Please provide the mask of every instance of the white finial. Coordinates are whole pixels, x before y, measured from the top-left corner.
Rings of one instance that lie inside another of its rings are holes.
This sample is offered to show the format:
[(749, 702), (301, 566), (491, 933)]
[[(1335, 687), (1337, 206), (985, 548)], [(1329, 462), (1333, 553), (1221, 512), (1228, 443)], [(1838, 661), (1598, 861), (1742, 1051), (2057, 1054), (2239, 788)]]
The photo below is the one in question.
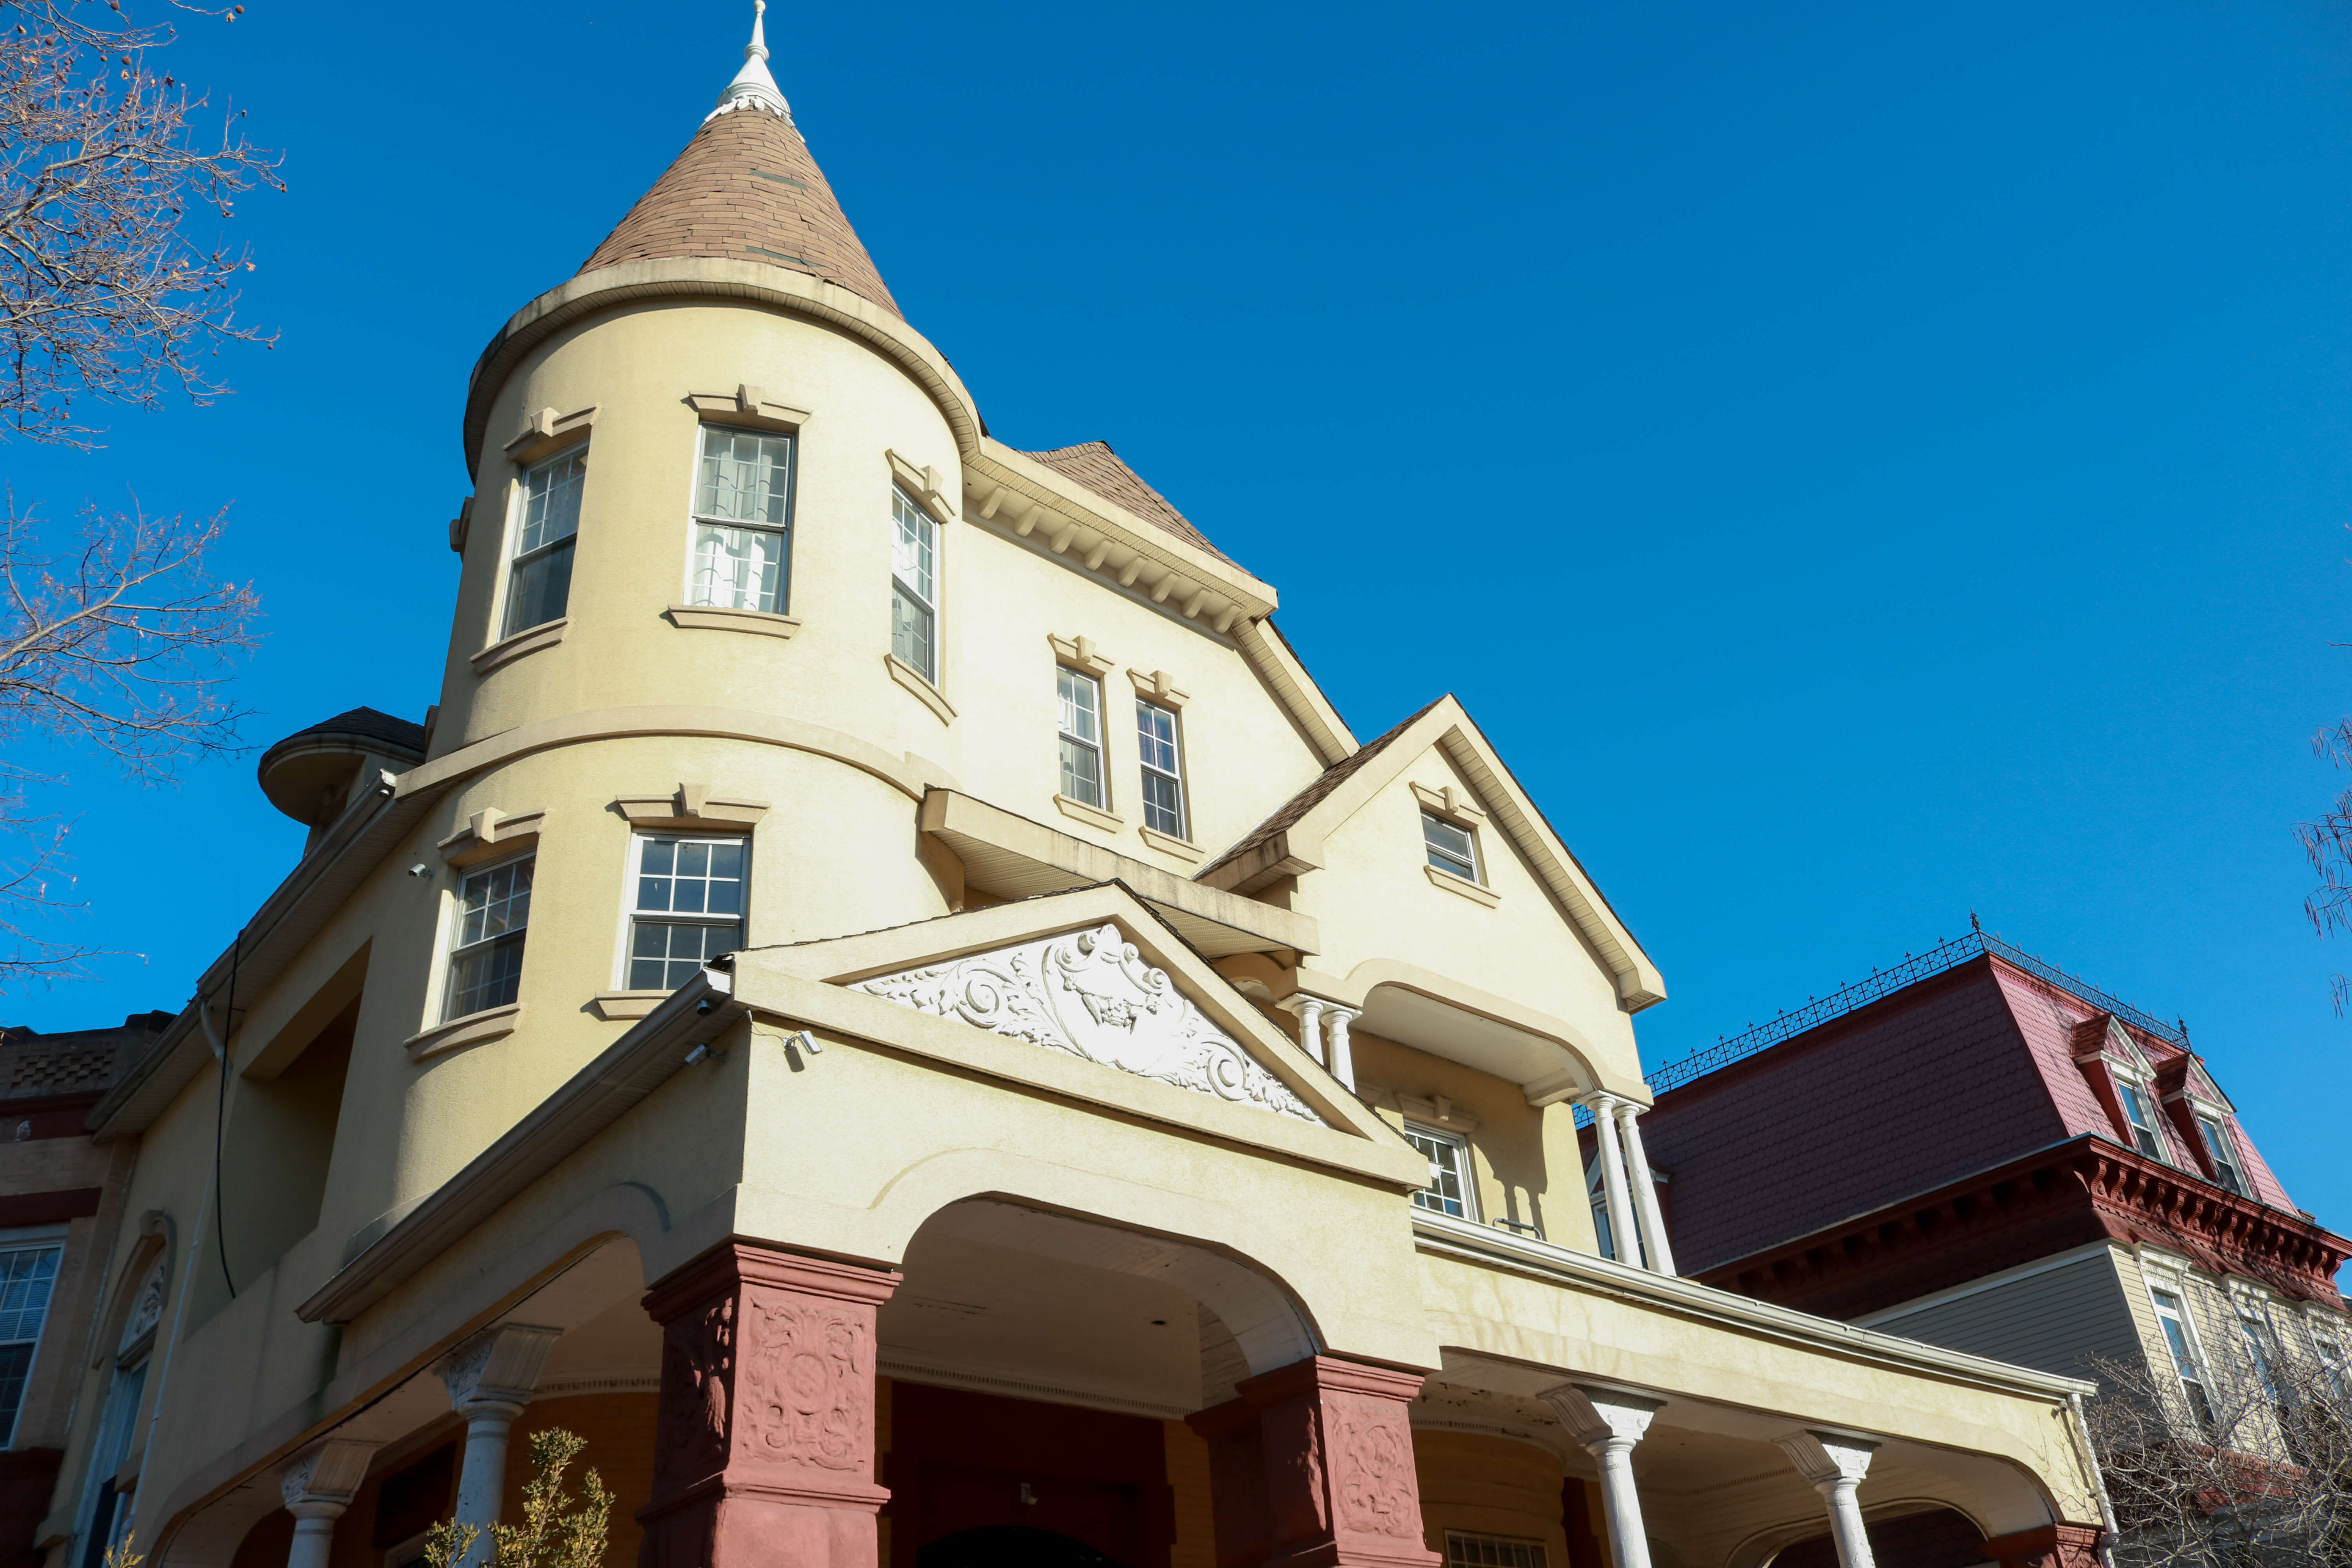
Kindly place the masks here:
[(744, 65), (719, 95), (718, 106), (706, 120), (736, 109), (763, 109), (791, 120), (789, 105), (774, 81), (766, 63), (770, 52), (764, 41), (765, 0), (754, 0), (754, 19), (751, 40), (744, 49)]

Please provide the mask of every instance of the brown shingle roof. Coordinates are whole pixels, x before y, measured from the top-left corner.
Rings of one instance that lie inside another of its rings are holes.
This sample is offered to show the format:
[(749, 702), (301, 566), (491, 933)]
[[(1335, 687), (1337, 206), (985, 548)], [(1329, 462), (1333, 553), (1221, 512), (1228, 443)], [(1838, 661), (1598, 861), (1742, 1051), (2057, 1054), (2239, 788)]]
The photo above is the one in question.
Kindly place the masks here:
[(1265, 821), (1195, 875), (1195, 880), (1258, 847), (1293, 826), (1392, 742), (1396, 737), (1444, 700), (1443, 696), (1425, 705), (1388, 731), (1327, 770), (1282, 805)]
[(747, 260), (780, 266), (834, 282), (896, 315), (901, 313), (800, 134), (788, 117), (747, 106), (719, 113), (703, 124), (676, 160), (582, 266), (582, 272), (628, 261), (676, 258)]
[(1023, 453), (1046, 467), (1176, 536), (1235, 565), (1170, 502), (1114, 453), (1108, 442), (1097, 440), (1066, 447)]

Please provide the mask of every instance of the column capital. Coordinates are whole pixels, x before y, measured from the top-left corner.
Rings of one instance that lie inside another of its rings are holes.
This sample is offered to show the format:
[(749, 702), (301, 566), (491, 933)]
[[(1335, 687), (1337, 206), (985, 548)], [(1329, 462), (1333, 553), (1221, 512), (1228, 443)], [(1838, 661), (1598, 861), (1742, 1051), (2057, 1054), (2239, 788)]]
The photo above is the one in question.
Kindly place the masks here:
[(500, 1324), (464, 1342), (442, 1359), (436, 1369), (448, 1391), (453, 1409), (468, 1415), (503, 1412), (510, 1418), (530, 1402), (548, 1355), (562, 1330), (526, 1324)]
[(1856, 1486), (1867, 1475), (1873, 1457), (1880, 1445), (1877, 1441), (1833, 1432), (1808, 1429), (1773, 1438), (1806, 1481), (1818, 1487), (1843, 1483)]
[(363, 1481), (372, 1458), (380, 1446), (377, 1442), (331, 1438), (306, 1447), (279, 1470), (279, 1484), (285, 1507), (298, 1518), (315, 1517), (332, 1519), (346, 1510)]
[(1541, 1398), (1553, 1408), (1575, 1442), (1587, 1448), (1615, 1442), (1630, 1447), (1642, 1439), (1664, 1401), (1596, 1385), (1566, 1384), (1542, 1393)]

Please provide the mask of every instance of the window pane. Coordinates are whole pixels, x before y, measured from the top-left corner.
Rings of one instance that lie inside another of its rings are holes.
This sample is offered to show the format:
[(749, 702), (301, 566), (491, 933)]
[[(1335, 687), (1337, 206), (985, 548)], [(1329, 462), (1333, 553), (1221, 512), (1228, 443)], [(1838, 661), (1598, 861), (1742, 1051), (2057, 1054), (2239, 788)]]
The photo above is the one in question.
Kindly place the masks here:
[(1099, 752), (1094, 748), (1065, 736), (1060, 741), (1061, 794), (1071, 799), (1098, 807), (1104, 805)]
[(1467, 1217), (1466, 1149), (1459, 1141), (1408, 1125), (1404, 1132), (1408, 1142), (1429, 1161), (1431, 1179), (1427, 1187), (1412, 1195), (1415, 1205), (1458, 1217)]
[(1476, 880), (1476, 869), (1472, 836), (1467, 830), (1424, 813), (1422, 819), (1429, 863), (1433, 867), (1471, 880)]
[(775, 613), (782, 612), (784, 542), (782, 531), (701, 523), (698, 527), (691, 602), (699, 605)]
[(510, 584), (504, 631), (507, 636), (563, 617), (568, 610), (568, 593), (573, 562), (573, 541), (568, 539), (515, 565)]
[(2161, 1143), (2155, 1129), (2141, 1090), (2137, 1086), (2126, 1082), (2120, 1085), (2120, 1095), (2133, 1135), (2134, 1141), (2140, 1152), (2151, 1158), (2162, 1159)]
[(649, 837), (642, 838), (635, 909), (641, 912), (721, 913), (739, 916), (743, 909), (745, 847), (740, 841)]
[(934, 575), (935, 522), (928, 514), (894, 489), (893, 495), (894, 531), (893, 574), (925, 605), (936, 604)]
[(1152, 703), (1138, 700), (1138, 722), (1140, 759), (1144, 766), (1172, 774), (1178, 772), (1174, 713)]
[(1178, 780), (1147, 769), (1142, 775), (1142, 787), (1145, 824), (1155, 831), (1180, 838), (1184, 837), (1181, 794)]
[(529, 471), (522, 486), (522, 511), (514, 553), (519, 557), (576, 533), (581, 493), (584, 477), (585, 451), (583, 447), (562, 455)]
[(453, 959), (447, 1017), (459, 1017), (483, 1009), (507, 1005), (517, 999), (525, 938), (519, 932), (462, 952)]
[(461, 886), (459, 927), (456, 945), (461, 947), (523, 930), (527, 926), (535, 859), (528, 858), (468, 876)]
[(0, 1343), (30, 1342), (38, 1338), (51, 1296), (61, 1253), (57, 1247), (22, 1249), (0, 1255)]
[(791, 437), (706, 426), (696, 509), (698, 517), (757, 524), (779, 530), (786, 524), (790, 486)]
[(1095, 679), (1064, 668), (1057, 668), (1057, 691), (1059, 701), (1059, 728), (1064, 734), (1092, 745), (1099, 744), (1099, 687)]
[(639, 920), (632, 932), (626, 987), (633, 990), (673, 990), (687, 983), (707, 960), (738, 949), (741, 941), (740, 922), (707, 923)]
[(1145, 825), (1153, 830), (1181, 838), (1186, 837), (1175, 714), (1171, 710), (1139, 699), (1137, 704), (1137, 724), (1142, 775)]
[(2197, 1124), (2215, 1167), (2218, 1182), (2227, 1189), (2241, 1195), (2251, 1195), (2243, 1177), (2235, 1162), (2226, 1129), (2211, 1118), (2199, 1118)]
[(916, 599), (902, 582), (894, 581), (892, 599), (892, 654), (928, 680), (937, 680), (933, 661), (932, 611)]

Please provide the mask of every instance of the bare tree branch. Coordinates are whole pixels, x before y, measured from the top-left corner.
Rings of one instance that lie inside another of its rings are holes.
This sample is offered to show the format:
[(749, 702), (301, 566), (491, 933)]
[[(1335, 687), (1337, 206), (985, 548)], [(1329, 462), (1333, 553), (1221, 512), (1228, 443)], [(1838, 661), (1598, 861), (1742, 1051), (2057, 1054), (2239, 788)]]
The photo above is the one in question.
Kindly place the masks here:
[[(149, 54), (173, 41), (167, 25), (133, 25), (114, 0), (0, 0), (0, 420), (30, 439), (89, 447), (100, 431), (79, 421), (74, 404), (84, 397), (153, 407), (173, 387), (203, 405), (227, 391), (205, 363), (227, 342), (274, 342), (275, 336), (236, 322), (232, 281), (253, 266), (243, 249), (199, 244), (184, 232), (184, 220), (200, 208), (231, 218), (236, 196), (258, 185), (282, 189), (277, 157), (253, 149), (236, 128), (243, 113), (226, 114), (217, 141), (199, 141), (189, 117), (209, 102), (149, 66)], [(242, 8), (177, 5), (184, 12), (233, 18)]]
[(26, 921), (77, 908), (50, 890), (63, 858), (64, 826), (23, 817), (23, 785), (48, 782), (12, 760), (29, 738), (94, 746), (136, 779), (168, 782), (182, 762), (242, 750), (235, 727), (246, 714), (224, 691), (230, 657), (253, 647), (258, 599), (251, 586), (213, 580), (205, 570), (205, 555), (221, 535), (226, 513), (198, 523), (86, 508), (76, 543), (54, 552), (43, 549), (31, 513), (19, 511), (11, 498), (0, 510), (0, 830), (34, 847), (0, 863), (0, 989), (12, 978), (75, 974), (96, 951), (35, 937)]

